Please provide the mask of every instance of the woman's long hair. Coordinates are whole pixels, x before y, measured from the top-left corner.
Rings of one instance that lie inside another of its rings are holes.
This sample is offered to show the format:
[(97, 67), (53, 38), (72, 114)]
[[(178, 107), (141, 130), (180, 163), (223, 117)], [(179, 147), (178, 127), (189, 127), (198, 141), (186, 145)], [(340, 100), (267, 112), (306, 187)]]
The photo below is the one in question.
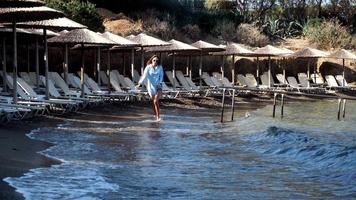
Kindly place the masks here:
[(158, 59), (157, 64), (158, 65), (162, 64), (160, 62), (160, 57), (157, 55), (153, 55), (147, 62), (146, 64), (148, 65), (152, 64), (152, 60), (155, 58), (157, 58)]

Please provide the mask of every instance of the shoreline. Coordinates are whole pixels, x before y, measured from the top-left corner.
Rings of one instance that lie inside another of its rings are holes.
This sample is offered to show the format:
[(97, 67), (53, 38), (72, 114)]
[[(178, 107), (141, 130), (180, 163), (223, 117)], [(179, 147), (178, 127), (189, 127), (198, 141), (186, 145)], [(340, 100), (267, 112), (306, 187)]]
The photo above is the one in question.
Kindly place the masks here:
[[(47, 142), (32, 139), (27, 136), (30, 132), (38, 128), (49, 127), (56, 127), (65, 121), (63, 119), (77, 118), (86, 113), (98, 113), (107, 111), (108, 108), (117, 110), (119, 114), (118, 119), (122, 117), (129, 116), (136, 113), (138, 109), (136, 108), (145, 108), (150, 111), (150, 101), (139, 102), (124, 102), (111, 105), (110, 104), (102, 105), (84, 110), (77, 113), (56, 117), (47, 116), (41, 117), (26, 121), (14, 121), (0, 126), (0, 195), (0, 199), (23, 199), (25, 198), (6, 182), (3, 179), (7, 177), (17, 177), (21, 176), (30, 170), (36, 168), (45, 167), (49, 167), (56, 164), (60, 164), (61, 162), (52, 158), (47, 157), (38, 152), (42, 151), (54, 145)], [(163, 99), (160, 103), (162, 109), (172, 110), (177, 109), (188, 109), (192, 110), (201, 109), (212, 109), (218, 112), (221, 106), (221, 102), (220, 98), (208, 97), (210, 98), (202, 98)], [(251, 99), (243, 99), (243, 102), (249, 104), (237, 108), (243, 110), (253, 110), (266, 105), (266, 101), (257, 99), (258, 105)], [(225, 103), (231, 102), (231, 99)], [(109, 107), (104, 109), (103, 110), (104, 106)]]
[(25, 198), (6, 182), (3, 179), (7, 177), (17, 177), (21, 176), (25, 173), (34, 168), (45, 167), (60, 163), (59, 161), (52, 159), (38, 153), (52, 146), (52, 144), (42, 141), (30, 139), (27, 135), (33, 130), (42, 127), (53, 127), (58, 125), (61, 121), (50, 117), (42, 117), (27, 121), (14, 121), (0, 126), (0, 181), (0, 199), (23, 199)]

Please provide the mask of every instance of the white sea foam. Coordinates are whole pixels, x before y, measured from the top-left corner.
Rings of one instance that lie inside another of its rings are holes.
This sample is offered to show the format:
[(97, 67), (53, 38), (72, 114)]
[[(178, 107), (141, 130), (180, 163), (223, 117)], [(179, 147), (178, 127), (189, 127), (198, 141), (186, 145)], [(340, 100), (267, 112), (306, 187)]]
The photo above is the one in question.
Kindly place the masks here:
[(106, 193), (114, 192), (119, 190), (119, 185), (116, 183), (110, 183), (102, 172), (102, 168), (94, 163), (89, 163), (84, 162), (80, 163), (66, 163), (59, 165), (52, 166), (51, 168), (40, 168), (31, 170), (22, 177), (14, 178), (9, 178), (3, 179), (12, 186), (16, 188), (18, 192), (22, 193), (26, 199), (80, 199), (102, 199)]

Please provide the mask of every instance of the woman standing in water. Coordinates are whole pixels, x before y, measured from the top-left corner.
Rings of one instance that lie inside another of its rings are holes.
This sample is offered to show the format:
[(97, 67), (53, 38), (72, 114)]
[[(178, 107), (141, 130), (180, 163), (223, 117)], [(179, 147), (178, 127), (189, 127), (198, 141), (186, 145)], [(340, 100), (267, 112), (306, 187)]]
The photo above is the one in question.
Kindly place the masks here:
[(147, 87), (148, 93), (152, 101), (152, 107), (157, 121), (161, 121), (160, 116), (159, 99), (162, 93), (162, 89), (163, 75), (164, 75), (162, 66), (160, 63), (160, 59), (157, 55), (153, 55), (147, 62), (147, 66), (146, 66), (143, 74), (138, 83), (137, 88), (145, 82)]

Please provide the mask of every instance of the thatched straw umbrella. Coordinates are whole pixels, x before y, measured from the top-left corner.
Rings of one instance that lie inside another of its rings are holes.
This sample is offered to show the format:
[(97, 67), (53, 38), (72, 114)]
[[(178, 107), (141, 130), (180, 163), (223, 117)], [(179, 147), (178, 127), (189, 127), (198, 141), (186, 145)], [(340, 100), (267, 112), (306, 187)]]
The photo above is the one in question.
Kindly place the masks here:
[(165, 46), (172, 45), (169, 43), (154, 37), (148, 35), (144, 33), (141, 33), (135, 36), (131, 35), (127, 37), (126, 38), (132, 41), (141, 45), (141, 74), (142, 76), (143, 72), (145, 66), (144, 61), (144, 48), (150, 47), (161, 46)]
[[(285, 61), (285, 57), (290, 55), (294, 53), (295, 53), (295, 52), (289, 49), (282, 47), (284, 48), (280, 48), (281, 50), (285, 52), (285, 54), (283, 54), (283, 61)], [(286, 72), (284, 64), (283, 66), (283, 84), (285, 84), (286, 78)]]
[[(19, 22), (41, 20), (57, 18), (63, 16), (62, 12), (46, 7), (42, 6), (40, 7), (27, 7), (23, 8), (13, 7), (0, 8), (0, 22), (11, 22), (13, 30), (13, 49), (14, 47), (13, 54), (13, 99), (14, 103), (17, 103), (17, 45), (16, 28), (16, 24)], [(25, 6), (35, 1), (21, 0), (23, 1), (19, 1), (17, 6), (21, 5), (21, 2), (25, 3), (24, 6)], [(5, 0), (4, 2), (9, 2), (9, 0)], [(37, 1), (34, 3), (38, 3)]]
[[(46, 88), (45, 92), (46, 96), (46, 98), (49, 98), (48, 77), (48, 73), (49, 69), (48, 64), (48, 49), (47, 42), (48, 28), (59, 29), (76, 29), (85, 28), (87, 27), (83, 25), (67, 18), (63, 17), (63, 18), (45, 20), (37, 21), (32, 21), (20, 23), (18, 23), (18, 27), (31, 28), (39, 28), (43, 29), (44, 52), (45, 74)], [(68, 66), (68, 47), (66, 43), (65, 45), (65, 52), (64, 73), (64, 78), (67, 82)], [(36, 84), (38, 88), (39, 86), (39, 62), (36, 62)], [(36, 55), (38, 58), (38, 39), (36, 39)]]
[(345, 80), (345, 59), (356, 60), (356, 55), (352, 54), (350, 51), (343, 49), (341, 49), (339, 50), (335, 52), (334, 52), (327, 57), (333, 58), (342, 59), (343, 63), (343, 75), (342, 73), (343, 79), (342, 86), (345, 86), (346, 85)]
[(116, 43), (99, 35), (94, 32), (87, 29), (77, 29), (64, 33), (56, 37), (54, 37), (48, 40), (49, 43), (58, 44), (64, 43), (71, 44), (80, 44), (82, 48), (81, 49), (82, 52), (81, 55), (82, 64), (81, 69), (81, 95), (83, 98), (84, 94), (84, 67), (85, 69), (84, 62), (84, 46), (85, 44), (94, 45), (98, 45), (111, 46), (116, 44)]
[(259, 77), (259, 64), (258, 57), (268, 57), (268, 78), (269, 80), (268, 85), (269, 83), (268, 87), (271, 87), (271, 57), (276, 56), (281, 56), (286, 54), (285, 51), (282, 50), (278, 48), (271, 45), (267, 45), (267, 46), (260, 48), (259, 48), (252, 53), (256, 56), (257, 56), (257, 77)]
[[(135, 48), (141, 46), (141, 45), (137, 43), (125, 38), (109, 32), (103, 32), (105, 33), (101, 34), (102, 36), (115, 42), (116, 44), (115, 46), (111, 48), (111, 50), (130, 49), (131, 49), (131, 72), (132, 80), (134, 80), (134, 54)], [(108, 50), (108, 76), (110, 82), (110, 50)], [(100, 63), (97, 67), (97, 70), (100, 71)], [(100, 50), (98, 50), (98, 54), (100, 54)], [(98, 63), (100, 62), (99, 60)], [(100, 77), (99, 75), (98, 78)]]
[[(309, 80), (310, 78), (310, 58), (318, 58), (327, 57), (328, 55), (329, 54), (325, 52), (317, 49), (307, 47), (290, 55), (290, 57), (301, 58), (308, 58), (307, 72), (307, 76)], [(314, 65), (314, 75), (316, 72), (316, 68)], [(308, 80), (308, 84), (307, 87), (310, 87), (310, 84)], [(314, 76), (315, 80), (316, 83), (316, 76)]]
[[(213, 55), (219, 55), (223, 57), (226, 56), (232, 56), (233, 64), (231, 75), (232, 84), (236, 83), (235, 82), (235, 56), (248, 56), (253, 55), (253, 52), (247, 49), (240, 44), (235, 43), (231, 42), (232, 43), (228, 43), (225, 47), (225, 51), (221, 52), (214, 53)], [(223, 69), (224, 63), (225, 58), (222, 58), (223, 62), (221, 70), (222, 71), (222, 75), (224, 78), (224, 67)]]
[[(173, 79), (175, 79), (175, 68), (176, 54), (177, 52), (192, 53), (200, 52), (201, 50), (195, 47), (177, 40), (171, 39), (173, 40), (167, 41), (172, 44), (168, 46), (158, 47), (154, 47), (147, 49), (147, 51), (152, 52), (165, 52), (172, 53), (173, 62), (172, 64), (173, 70), (172, 68)], [(174, 90), (176, 86), (175, 83), (176, 82), (173, 82), (173, 86)]]
[(202, 69), (203, 55), (204, 53), (208, 54), (210, 52), (217, 52), (224, 51), (225, 49), (221, 47), (215, 45), (201, 40), (200, 40), (196, 42), (191, 44), (193, 46), (197, 48), (201, 49), (200, 56), (199, 68), (199, 72), (200, 82), (199, 80), (200, 86), (202, 86)]

